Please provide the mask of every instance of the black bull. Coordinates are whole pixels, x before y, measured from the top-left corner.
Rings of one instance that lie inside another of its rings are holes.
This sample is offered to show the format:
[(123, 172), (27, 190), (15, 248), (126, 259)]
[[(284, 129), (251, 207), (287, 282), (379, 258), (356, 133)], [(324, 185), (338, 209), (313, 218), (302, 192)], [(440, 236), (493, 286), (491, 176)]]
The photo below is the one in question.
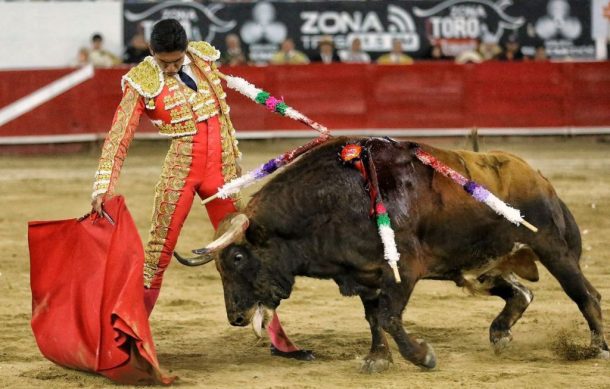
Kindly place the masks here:
[[(395, 143), (384, 139), (351, 139), (339, 138), (313, 150), (273, 179), (255, 194), (242, 214), (229, 216), (219, 230), (220, 238), (208, 248), (215, 252), (216, 265), (222, 279), (228, 318), (231, 324), (242, 326), (249, 324), (258, 305), (273, 309), (290, 296), (296, 275), (335, 280), (344, 296), (360, 295), (372, 335), (372, 346), (363, 366), (364, 371), (378, 371), (386, 368), (391, 358), (385, 334), (389, 333), (397, 344), (402, 356), (417, 365), (432, 369), (436, 362), (432, 348), (423, 341), (412, 338), (403, 327), (402, 314), (417, 281), (421, 279), (450, 280), (473, 291), (501, 297), (507, 304), (490, 326), (490, 340), (497, 352), (511, 340), (511, 328), (521, 316), (533, 298), (531, 291), (517, 280), (517, 275), (534, 282), (539, 278), (534, 260), (540, 261), (559, 282), (566, 293), (578, 306), (588, 323), (591, 333), (591, 345), (599, 350), (601, 356), (608, 356), (608, 348), (603, 333), (600, 295), (584, 276), (580, 268), (581, 240), (578, 227), (571, 213), (547, 180), (518, 157), (502, 152), (482, 153), (443, 150), (421, 145), (423, 149), (467, 177), (483, 185), (504, 201), (521, 211), (526, 219), (539, 228), (538, 234), (511, 223), (471, 197), (455, 183), (418, 161), (414, 154), (415, 144), (408, 142)], [(383, 257), (383, 250), (374, 219), (369, 217), (370, 203), (363, 179), (358, 171), (339, 162), (338, 155), (348, 141), (368, 144), (375, 162), (380, 189), (391, 218), (400, 255), (399, 267), (402, 283), (396, 283), (390, 267)], [(181, 259), (184, 264), (195, 265), (209, 261), (205, 255), (191, 260)]]

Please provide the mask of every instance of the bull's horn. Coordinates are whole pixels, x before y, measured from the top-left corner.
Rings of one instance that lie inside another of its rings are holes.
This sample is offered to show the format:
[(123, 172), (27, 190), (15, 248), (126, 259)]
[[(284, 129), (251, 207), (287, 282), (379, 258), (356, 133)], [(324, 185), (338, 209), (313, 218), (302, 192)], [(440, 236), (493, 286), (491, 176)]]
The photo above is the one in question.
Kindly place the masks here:
[(189, 266), (198, 266), (203, 265), (215, 259), (213, 253), (205, 255), (201, 255), (196, 257), (191, 258), (187, 258), (183, 257), (176, 252), (174, 252), (174, 255), (179, 262), (184, 265)]
[(217, 251), (228, 246), (230, 244), (237, 239), (237, 237), (247, 229), (249, 224), (249, 218), (244, 214), (238, 214), (231, 219), (230, 224), (226, 232), (217, 239), (204, 248), (193, 250), (193, 253), (198, 254), (198, 257), (188, 258), (183, 257), (174, 251), (174, 255), (181, 264), (188, 266), (198, 266), (203, 265), (213, 260)]
[(181, 264), (188, 266), (200, 266), (205, 264), (214, 260), (214, 255), (217, 251), (226, 247), (236, 240), (239, 235), (245, 231), (250, 223), (247, 216), (242, 213), (239, 213), (231, 218), (231, 221), (227, 230), (217, 239), (205, 247), (193, 251), (193, 253), (198, 254), (198, 256), (191, 258), (186, 258), (174, 251), (174, 255)]
[(236, 215), (231, 219), (230, 224), (226, 232), (214, 241), (207, 245), (206, 247), (194, 250), (192, 252), (199, 255), (204, 255), (215, 252), (226, 247), (237, 239), (237, 237), (247, 229), (249, 225), (249, 218), (244, 214), (241, 213)]

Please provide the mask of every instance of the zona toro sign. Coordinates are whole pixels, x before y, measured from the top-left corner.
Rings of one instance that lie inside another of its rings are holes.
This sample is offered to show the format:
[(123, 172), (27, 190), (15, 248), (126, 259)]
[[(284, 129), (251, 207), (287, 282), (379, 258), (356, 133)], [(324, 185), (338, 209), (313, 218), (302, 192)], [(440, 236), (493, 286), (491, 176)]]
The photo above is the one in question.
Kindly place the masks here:
[(440, 41), (453, 44), (455, 50), (462, 50), (475, 44), (478, 39), (502, 43), (510, 37), (519, 40), (525, 55), (533, 53), (535, 46), (544, 45), (551, 57), (594, 58), (594, 45), (591, 36), (591, 6), (589, 1), (569, 0), (514, 1), (508, 0), (413, 0), (409, 1), (308, 1), (300, 2), (270, 1), (239, 3), (203, 3), (174, 1), (154, 3), (124, 3), (125, 42), (129, 41), (136, 31), (141, 30), (148, 34), (155, 21), (172, 16), (181, 21), (192, 39), (207, 40), (223, 51), (224, 39), (228, 33), (238, 34), (253, 62), (266, 62), (286, 38), (293, 38), (298, 49), (310, 56), (314, 55), (321, 37), (332, 36), (338, 51), (346, 50), (353, 39), (360, 38), (364, 50), (374, 58), (390, 50), (392, 39), (399, 39), (405, 51), (414, 58), (425, 58), (432, 44)]

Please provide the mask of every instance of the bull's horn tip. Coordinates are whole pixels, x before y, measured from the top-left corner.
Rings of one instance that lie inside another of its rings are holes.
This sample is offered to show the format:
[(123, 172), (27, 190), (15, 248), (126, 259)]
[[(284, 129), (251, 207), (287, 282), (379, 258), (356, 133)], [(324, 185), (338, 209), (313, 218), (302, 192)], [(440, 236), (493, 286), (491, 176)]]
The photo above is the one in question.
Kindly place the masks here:
[(174, 251), (174, 257), (181, 263), (185, 265), (188, 265), (188, 260), (187, 260), (179, 254), (178, 253)]
[(196, 258), (185, 258), (180, 255), (176, 252), (174, 252), (174, 255), (177, 260), (182, 264), (186, 266), (198, 266), (206, 264), (210, 262), (214, 259), (214, 257), (209, 255), (207, 256), (200, 256)]

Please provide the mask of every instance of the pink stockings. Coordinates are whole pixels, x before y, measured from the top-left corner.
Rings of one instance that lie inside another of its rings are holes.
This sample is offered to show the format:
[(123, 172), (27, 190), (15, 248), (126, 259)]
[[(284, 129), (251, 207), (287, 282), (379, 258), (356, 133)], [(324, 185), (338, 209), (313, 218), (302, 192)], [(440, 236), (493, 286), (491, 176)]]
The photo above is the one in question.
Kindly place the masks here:
[[(272, 319), (267, 326), (267, 332), (272, 345), (272, 354), (281, 356), (309, 360), (314, 358), (310, 351), (301, 350), (289, 339), (281, 325), (279, 318), (275, 312)], [(144, 288), (144, 302), (149, 317), (159, 296), (160, 289), (156, 288)]]

